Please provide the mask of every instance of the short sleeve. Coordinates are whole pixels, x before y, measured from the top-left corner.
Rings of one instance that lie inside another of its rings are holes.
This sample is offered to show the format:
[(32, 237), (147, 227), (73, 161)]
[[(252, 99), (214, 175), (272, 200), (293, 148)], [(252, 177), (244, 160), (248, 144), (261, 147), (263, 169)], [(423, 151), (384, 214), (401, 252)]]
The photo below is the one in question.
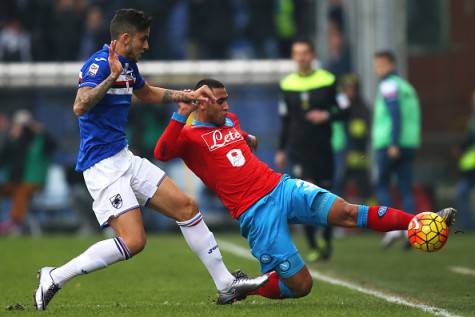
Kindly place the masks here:
[(386, 101), (392, 101), (397, 100), (398, 96), (398, 87), (397, 83), (393, 80), (389, 79), (383, 81), (380, 85), (380, 90), (381, 94)]
[(138, 89), (142, 88), (145, 84), (145, 80), (144, 79), (140, 73), (136, 64), (135, 64), (132, 66), (134, 71), (135, 76), (136, 76), (134, 85), (133, 86), (134, 89)]
[(109, 63), (105, 57), (95, 57), (97, 58), (92, 58), (86, 62), (82, 68), (79, 74), (79, 87), (83, 87), (87, 86), (91, 87), (95, 87), (105, 80), (110, 74)]
[(90, 87), (95, 87), (107, 78), (110, 74), (110, 69), (109, 64), (107, 58), (102, 57), (100, 58), (92, 58), (85, 63), (80, 72), (79, 77), (79, 87), (89, 86)]

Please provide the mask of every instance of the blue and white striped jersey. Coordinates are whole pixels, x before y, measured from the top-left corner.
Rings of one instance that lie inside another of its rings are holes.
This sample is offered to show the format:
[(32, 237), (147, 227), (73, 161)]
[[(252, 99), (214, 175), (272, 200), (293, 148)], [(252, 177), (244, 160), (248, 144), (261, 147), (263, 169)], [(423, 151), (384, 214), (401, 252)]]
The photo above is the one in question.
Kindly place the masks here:
[[(78, 118), (80, 130), (80, 145), (76, 168), (77, 171), (83, 171), (100, 161), (114, 155), (127, 145), (126, 133), (125, 132), (128, 114), (131, 104), (133, 90), (142, 88), (145, 82), (138, 69), (136, 63), (128, 60), (122, 56), (118, 56), (123, 67), (123, 71), (111, 88), (107, 91), (106, 95), (88, 112)], [(109, 45), (104, 45), (102, 49), (94, 54), (86, 61), (79, 74), (79, 87), (96, 87), (110, 75), (110, 69), (108, 61), (109, 49)]]

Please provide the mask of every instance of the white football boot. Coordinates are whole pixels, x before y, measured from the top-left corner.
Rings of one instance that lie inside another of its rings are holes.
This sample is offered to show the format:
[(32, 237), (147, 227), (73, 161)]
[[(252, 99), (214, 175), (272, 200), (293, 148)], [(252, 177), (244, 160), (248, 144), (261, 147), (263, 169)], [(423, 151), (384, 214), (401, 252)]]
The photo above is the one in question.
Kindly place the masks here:
[(51, 300), (54, 296), (60, 289), (59, 285), (54, 282), (51, 276), (51, 271), (56, 267), (42, 267), (38, 272), (37, 277), (39, 281), (39, 285), (34, 295), (33, 294), (34, 300), (34, 304), (37, 310), (41, 311), (46, 309), (47, 306)]
[(231, 304), (237, 301), (245, 299), (248, 294), (268, 282), (268, 276), (264, 274), (255, 278), (250, 278), (242, 271), (238, 270), (238, 271), (231, 273), (235, 276), (235, 280), (232, 283), (230, 287), (224, 290), (218, 292), (218, 298), (216, 302), (219, 305)]

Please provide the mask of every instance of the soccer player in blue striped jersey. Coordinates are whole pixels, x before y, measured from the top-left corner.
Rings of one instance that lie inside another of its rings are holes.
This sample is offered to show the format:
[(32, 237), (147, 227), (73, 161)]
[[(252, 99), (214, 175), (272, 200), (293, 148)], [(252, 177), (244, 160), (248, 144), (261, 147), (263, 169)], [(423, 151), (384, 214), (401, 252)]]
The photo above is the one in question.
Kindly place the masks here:
[(44, 310), (57, 291), (73, 277), (98, 270), (116, 262), (129, 259), (144, 248), (146, 239), (140, 207), (146, 205), (176, 220), (187, 242), (208, 270), (218, 290), (218, 303), (226, 304), (241, 299), (267, 281), (267, 276), (248, 278), (241, 274), (236, 277), (228, 271), (222, 260), (221, 254), (213, 235), (204, 222), (195, 201), (180, 191), (173, 181), (160, 169), (147, 160), (134, 155), (128, 150), (125, 128), (133, 94), (144, 103), (162, 104), (172, 102), (209, 101), (214, 102), (215, 96), (206, 85), (194, 91), (176, 91), (150, 86), (142, 77), (136, 64), (144, 51), (149, 48), (149, 38), (151, 19), (141, 11), (130, 9), (122, 9), (117, 11), (110, 25), (112, 43), (90, 57), (80, 71), (79, 86), (73, 108), (74, 113), (78, 116), (80, 131), (80, 146), (76, 170), (83, 173), (86, 185), (93, 199), (93, 209), (100, 225), (112, 227), (118, 237), (95, 243), (80, 255), (59, 267), (44, 267), (39, 270), (39, 285), (34, 296), (35, 305), (38, 310)]

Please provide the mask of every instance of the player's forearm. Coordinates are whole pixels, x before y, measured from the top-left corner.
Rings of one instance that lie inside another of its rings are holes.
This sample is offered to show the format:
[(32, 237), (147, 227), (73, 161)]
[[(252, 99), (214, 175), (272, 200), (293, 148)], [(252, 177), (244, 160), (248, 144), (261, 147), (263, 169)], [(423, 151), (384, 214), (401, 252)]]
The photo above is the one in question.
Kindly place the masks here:
[(112, 86), (116, 79), (115, 77), (109, 76), (97, 86), (91, 89), (79, 89), (74, 103), (73, 110), (76, 115), (80, 116), (86, 113), (90, 110), (105, 96), (107, 92)]
[(143, 102), (157, 104), (168, 104), (174, 102), (190, 102), (193, 100), (192, 95), (188, 92), (168, 89), (157, 87), (150, 87), (150, 89), (146, 95), (140, 98)]

